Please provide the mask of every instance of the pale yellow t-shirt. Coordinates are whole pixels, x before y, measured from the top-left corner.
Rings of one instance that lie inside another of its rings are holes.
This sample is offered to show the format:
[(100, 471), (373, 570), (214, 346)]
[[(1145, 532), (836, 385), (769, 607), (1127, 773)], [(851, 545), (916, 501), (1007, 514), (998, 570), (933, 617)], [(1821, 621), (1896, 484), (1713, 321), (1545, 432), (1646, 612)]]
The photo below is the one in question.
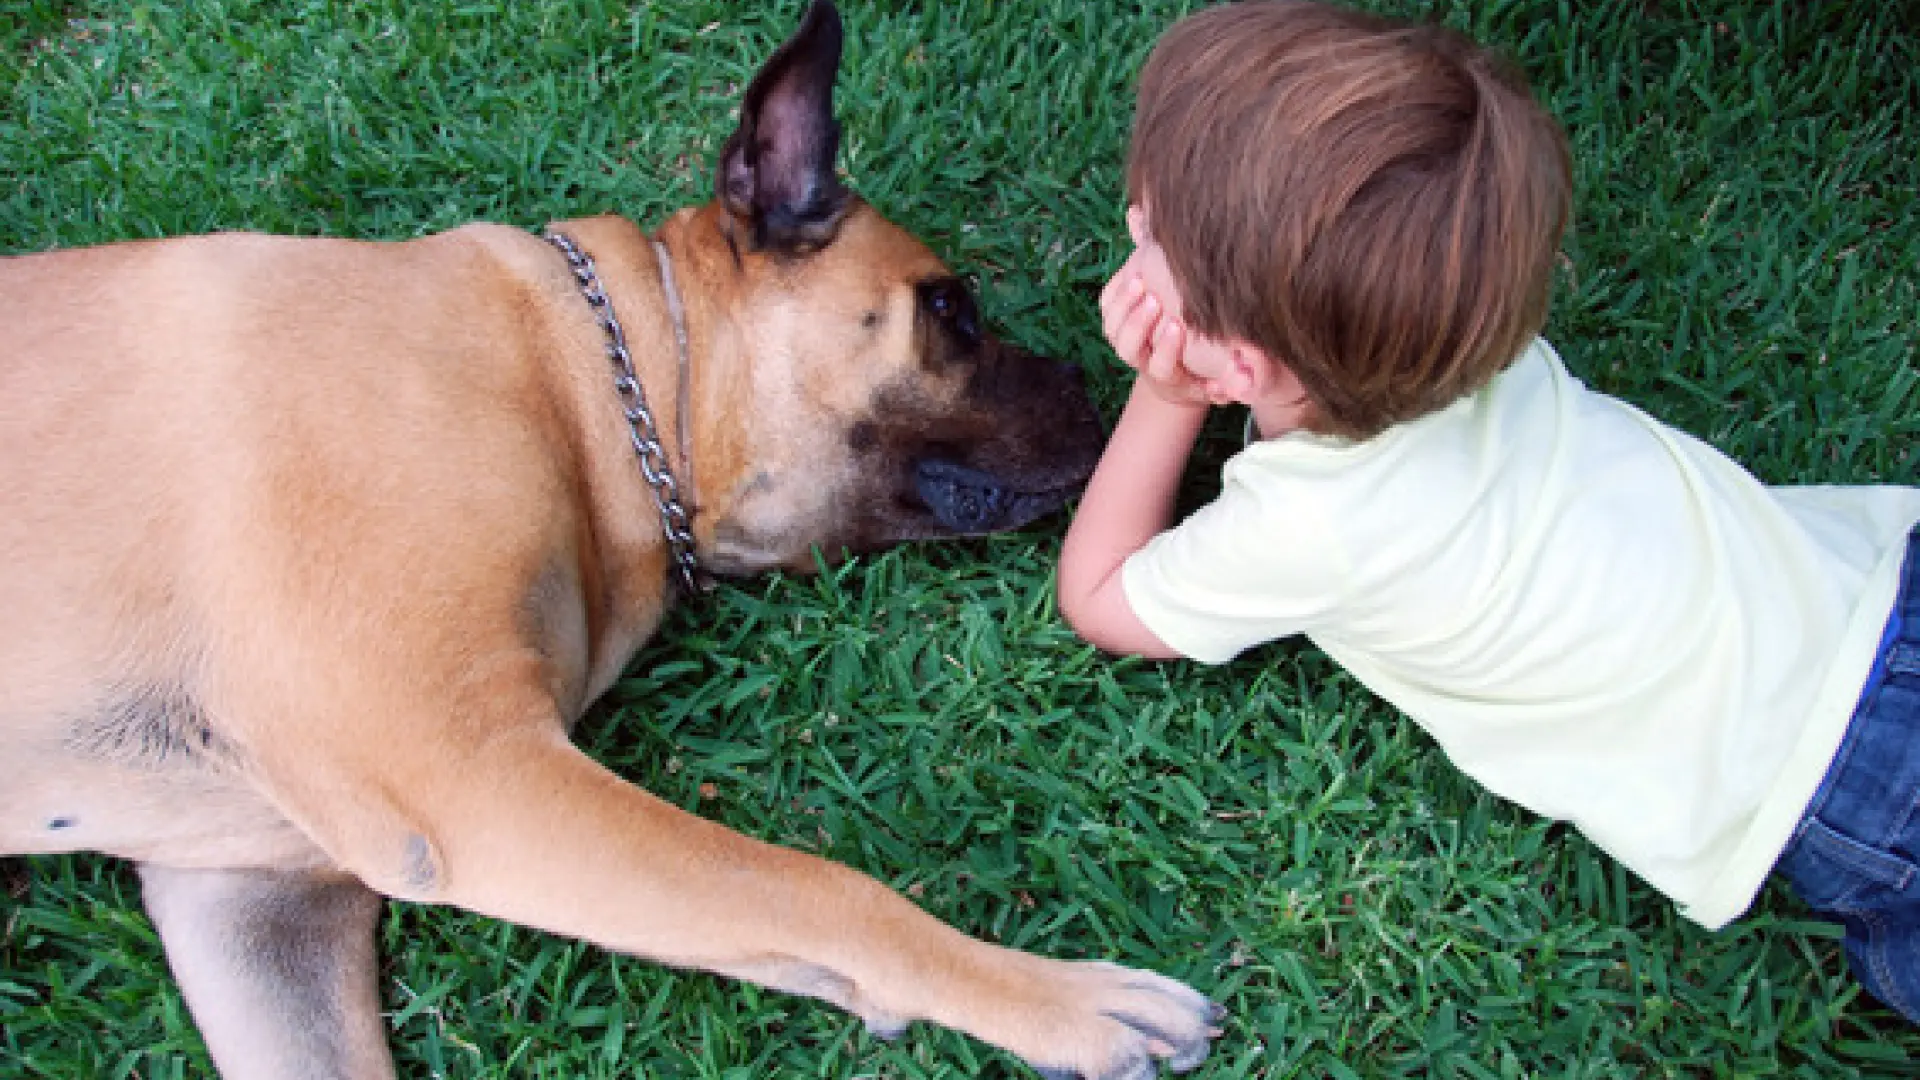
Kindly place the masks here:
[(1486, 389), (1439, 412), (1357, 443), (1297, 432), (1251, 445), (1226, 463), (1221, 496), (1129, 558), (1121, 576), (1133, 612), (1168, 645), (1195, 659), (1217, 664), (1258, 643), (1302, 632), (1358, 679), (1426, 729), (1456, 765), (1495, 793), (1549, 817), (1568, 821), (1712, 929), (1747, 909), (1824, 775), (1870, 669), (1895, 596), (1908, 532), (1920, 518), (1920, 487), (1767, 487), (1713, 448), (1577, 381), (1545, 342), (1536, 342)]

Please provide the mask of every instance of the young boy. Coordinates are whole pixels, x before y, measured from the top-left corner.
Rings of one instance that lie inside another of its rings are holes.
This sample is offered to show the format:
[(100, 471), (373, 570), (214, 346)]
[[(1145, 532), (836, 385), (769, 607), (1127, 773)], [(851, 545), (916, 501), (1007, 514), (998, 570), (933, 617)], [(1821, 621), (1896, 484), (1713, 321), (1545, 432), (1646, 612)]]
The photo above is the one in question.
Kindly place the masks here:
[[(1574, 825), (1712, 929), (1741, 915), (1776, 864), (1811, 906), (1845, 923), (1850, 963), (1873, 995), (1920, 1023), (1920, 558), (1914, 554), (1920, 487), (1766, 487), (1711, 447), (1583, 386), (1538, 339), (1571, 190), (1565, 137), (1519, 79), (1460, 36), (1309, 2), (1252, 2), (1203, 10), (1172, 27), (1143, 68), (1128, 170), (1132, 254), (1101, 297), (1105, 337), (1139, 378), (1065, 542), (1058, 577), (1062, 613), (1082, 637), (1111, 652), (1222, 663), (1254, 644), (1300, 633), (1427, 730), (1458, 766), (1501, 796)], [(1169, 529), (1175, 485), (1210, 404), (1245, 403), (1260, 436), (1225, 465), (1219, 499)]]

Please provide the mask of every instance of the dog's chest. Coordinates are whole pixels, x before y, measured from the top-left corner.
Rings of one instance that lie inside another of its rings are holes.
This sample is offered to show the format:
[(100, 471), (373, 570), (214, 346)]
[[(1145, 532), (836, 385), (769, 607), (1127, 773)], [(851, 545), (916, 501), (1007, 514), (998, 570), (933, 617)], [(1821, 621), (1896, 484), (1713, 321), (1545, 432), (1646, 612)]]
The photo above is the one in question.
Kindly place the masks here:
[(89, 710), (50, 722), (0, 723), (0, 854), (41, 854), (92, 851), (177, 866), (255, 866), (293, 869), (324, 864), (317, 848), (253, 787), (232, 748), (205, 724), (189, 701), (159, 693), (118, 698), (114, 708)]
[(316, 847), (254, 790), (232, 779), (180, 770), (140, 771), (95, 760), (15, 754), (0, 744), (0, 854), (45, 854), (90, 851), (175, 866), (246, 866), (288, 869), (316, 867), (327, 862)]

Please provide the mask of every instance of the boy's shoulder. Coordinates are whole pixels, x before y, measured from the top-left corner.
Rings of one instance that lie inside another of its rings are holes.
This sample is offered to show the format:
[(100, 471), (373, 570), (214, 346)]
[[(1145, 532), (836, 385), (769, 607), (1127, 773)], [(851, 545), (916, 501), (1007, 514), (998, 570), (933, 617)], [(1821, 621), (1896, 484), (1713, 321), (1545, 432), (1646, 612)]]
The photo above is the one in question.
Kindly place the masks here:
[(1590, 395), (1545, 342), (1538, 340), (1486, 385), (1436, 412), (1391, 426), (1371, 438), (1355, 440), (1303, 431), (1247, 443), (1222, 469), (1222, 497), (1250, 513), (1220, 514), (1222, 522), (1251, 523), (1255, 512), (1272, 525), (1310, 513), (1343, 534), (1376, 537), (1398, 535), (1409, 541), (1426, 531), (1448, 529), (1485, 502), (1490, 491), (1537, 483), (1541, 459), (1552, 455), (1555, 445), (1567, 438), (1568, 401)]
[(1520, 433), (1513, 420), (1534, 416), (1547, 416), (1568, 397), (1591, 394), (1567, 369), (1549, 343), (1537, 338), (1508, 365), (1480, 388), (1435, 411), (1391, 425), (1376, 435), (1358, 440), (1301, 429), (1271, 439), (1255, 439), (1251, 421), (1244, 430), (1245, 446), (1234, 462), (1245, 459), (1250, 467), (1283, 474), (1293, 469), (1311, 477), (1388, 466), (1417, 468), (1435, 451), (1452, 458), (1471, 450), (1492, 451)]

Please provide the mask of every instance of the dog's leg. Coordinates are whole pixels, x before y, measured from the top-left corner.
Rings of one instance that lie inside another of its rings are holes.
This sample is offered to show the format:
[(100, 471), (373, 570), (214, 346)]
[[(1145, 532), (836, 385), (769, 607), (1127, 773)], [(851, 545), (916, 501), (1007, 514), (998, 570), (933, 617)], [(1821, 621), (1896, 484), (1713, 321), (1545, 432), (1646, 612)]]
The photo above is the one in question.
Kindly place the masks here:
[(505, 689), (469, 704), (462, 720), (392, 724), (409, 737), (304, 748), (297, 771), (277, 772), (308, 791), (283, 790), (289, 809), (337, 860), (374, 887), (413, 900), (446, 903), (681, 966), (707, 969), (827, 1000), (861, 1016), (880, 1034), (893, 1034), (920, 1017), (954, 1027), (1011, 1050), (1052, 1074), (1111, 1080), (1154, 1076), (1157, 1058), (1186, 1069), (1204, 1057), (1216, 1011), (1203, 997), (1169, 978), (1106, 964), (1050, 960), (978, 942), (940, 922), (878, 882), (838, 864), (764, 843), (678, 809), (615, 776), (570, 745), (556, 717), (498, 727), (483, 719), (517, 695)]
[(382, 899), (353, 878), (255, 871), (189, 870), (141, 865), (144, 902), (161, 935), (169, 961), (217, 1066), (227, 1080), (303, 1080), (384, 1078), (394, 1075), (378, 1005), (374, 935)]

